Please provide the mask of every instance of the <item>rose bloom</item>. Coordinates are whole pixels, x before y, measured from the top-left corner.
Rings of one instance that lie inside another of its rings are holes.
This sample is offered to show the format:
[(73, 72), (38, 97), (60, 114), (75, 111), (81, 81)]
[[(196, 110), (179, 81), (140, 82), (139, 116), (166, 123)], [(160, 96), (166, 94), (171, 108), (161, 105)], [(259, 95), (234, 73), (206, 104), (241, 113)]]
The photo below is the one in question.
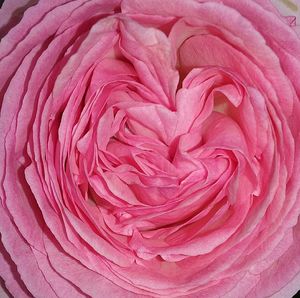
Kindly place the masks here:
[(247, 298), (256, 297), (290, 297), (296, 293), (300, 284), (300, 32), (293, 17), (285, 13), (299, 9), (293, 1), (282, 1), (280, 5), (287, 4), (284, 17), (269, 0), (48, 0), (33, 1), (6, 0), (0, 12), (0, 93), (1, 107), (0, 130), (0, 273), (3, 292), (14, 297), (209, 297)]

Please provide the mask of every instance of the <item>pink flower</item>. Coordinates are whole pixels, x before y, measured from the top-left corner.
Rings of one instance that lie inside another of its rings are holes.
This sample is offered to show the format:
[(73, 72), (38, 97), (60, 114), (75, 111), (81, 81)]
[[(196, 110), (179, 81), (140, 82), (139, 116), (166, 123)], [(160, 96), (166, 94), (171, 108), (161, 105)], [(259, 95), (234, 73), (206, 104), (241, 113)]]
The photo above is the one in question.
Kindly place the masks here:
[(6, 0), (0, 13), (0, 96), (1, 107), (0, 128), (0, 231), (1, 235), (0, 274), (3, 280), (3, 288), (15, 297), (231, 297), (291, 297), (300, 287), (300, 160), (300, 40), (295, 18), (281, 15), (269, 0), (159, 0), (74, 0), (30, 1)]

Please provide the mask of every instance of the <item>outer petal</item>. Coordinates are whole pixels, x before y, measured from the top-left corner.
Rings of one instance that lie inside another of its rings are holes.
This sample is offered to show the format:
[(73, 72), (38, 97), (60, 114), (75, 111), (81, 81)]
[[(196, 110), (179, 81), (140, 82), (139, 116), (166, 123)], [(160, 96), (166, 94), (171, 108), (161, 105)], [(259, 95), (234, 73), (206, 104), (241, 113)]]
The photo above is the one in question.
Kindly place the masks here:
[[(16, 264), (18, 272), (22, 280), (31, 294), (37, 297), (43, 292), (47, 297), (57, 297), (57, 296), (48, 283), (38, 266), (30, 246), (24, 240), (9, 218), (4, 212), (2, 208), (0, 208), (0, 226), (1, 240), (4, 246), (9, 253), (14, 263)], [(21, 287), (21, 283), (17, 293), (24, 292), (24, 291)], [(35, 276), (34, 280), (32, 277)]]
[(0, 297), (10, 297), (6, 295), (9, 293), (15, 297), (30, 297), (30, 294), (27, 289), (20, 277), (15, 264), (11, 259), (5, 248), (3, 246), (2, 241), (0, 244), (0, 275), (2, 279), (3, 277), (3, 283), (1, 280), (0, 287)]
[(31, 6), (36, 4), (38, 0), (12, 0), (8, 1), (5, 1), (2, 5), (1, 9), (0, 10), (0, 41), (2, 37), (6, 35), (6, 33), (20, 21), (25, 11), (26, 10)]

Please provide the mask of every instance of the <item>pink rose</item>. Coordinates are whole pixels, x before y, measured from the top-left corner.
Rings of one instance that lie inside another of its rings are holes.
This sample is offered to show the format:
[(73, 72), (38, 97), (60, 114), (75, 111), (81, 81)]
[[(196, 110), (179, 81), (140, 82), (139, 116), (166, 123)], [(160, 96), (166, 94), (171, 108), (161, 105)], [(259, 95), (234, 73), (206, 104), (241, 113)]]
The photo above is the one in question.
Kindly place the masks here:
[(0, 97), (1, 107), (0, 130), (0, 231), (1, 235), (0, 273), (3, 289), (15, 297), (209, 297), (291, 297), (300, 287), (300, 119), (300, 40), (295, 18), (281, 15), (269, 0), (50, 0), (31, 1), (6, 0), (0, 12)]

